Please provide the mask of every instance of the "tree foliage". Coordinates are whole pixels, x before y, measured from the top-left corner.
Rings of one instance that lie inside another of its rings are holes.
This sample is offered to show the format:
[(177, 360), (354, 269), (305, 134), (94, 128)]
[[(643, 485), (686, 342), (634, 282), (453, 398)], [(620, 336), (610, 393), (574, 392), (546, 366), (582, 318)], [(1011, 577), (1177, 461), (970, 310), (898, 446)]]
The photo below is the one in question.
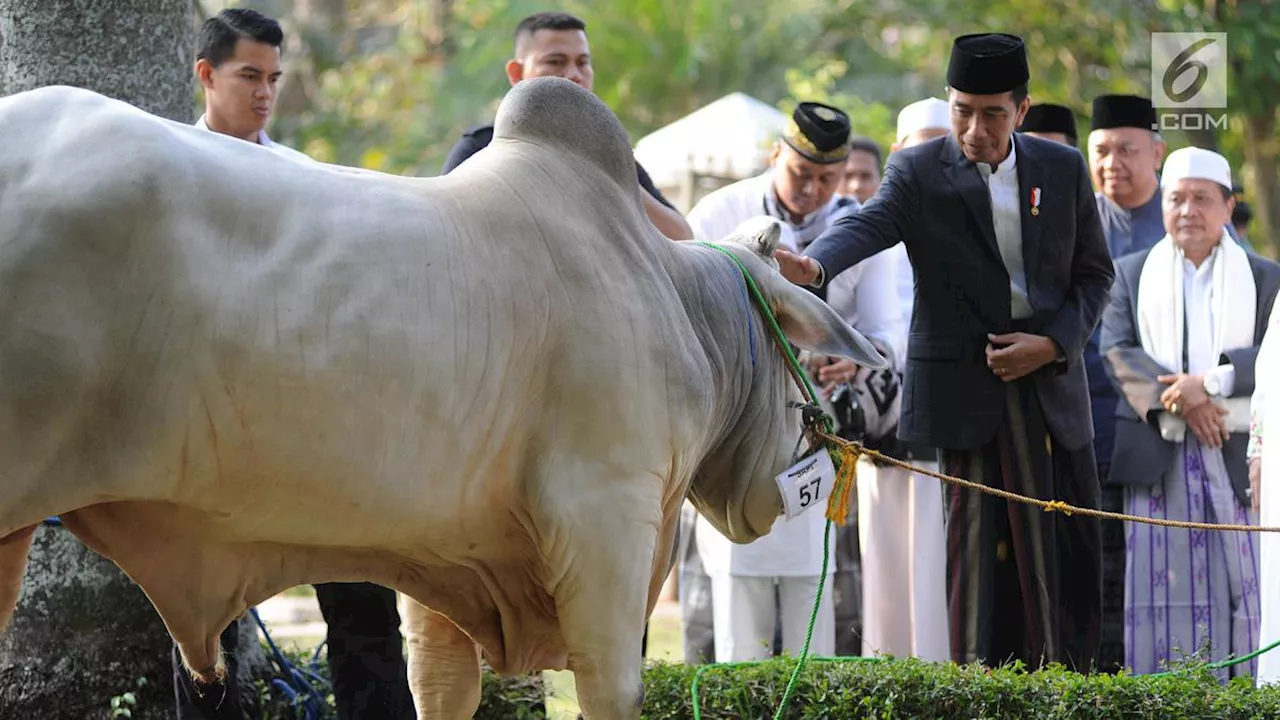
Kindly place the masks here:
[[(502, 66), (512, 54), (512, 33), (521, 18), (546, 6), (521, 0), (458, 0), (449, 4), (450, 54), (432, 53), (422, 23), (414, 21), (425, 3), (386, 3), (381, 13), (366, 10), (365, 24), (347, 22), (344, 38), (328, 43), (347, 49), (316, 65), (318, 100), (306, 111), (278, 118), (275, 132), (318, 158), (394, 172), (434, 174), (453, 143), (468, 126), (490, 122), (508, 85)], [(746, 87), (754, 95), (776, 101), (786, 93), (786, 73), (793, 59), (807, 55), (818, 41), (817, 0), (799, 0), (787, 8), (761, 0), (708, 0), (692, 4), (667, 0), (636, 0), (607, 4), (570, 0), (558, 6), (586, 20), (595, 66), (597, 94), (614, 109), (634, 139), (737, 89)]]
[[(1240, 171), (1263, 226), (1280, 218), (1280, 190), (1274, 180), (1280, 144), (1275, 109), (1280, 99), (1280, 9), (1273, 0), (1009, 0), (796, 0), (790, 4), (755, 0), (615, 0), (566, 0), (556, 6), (586, 19), (596, 68), (596, 92), (617, 114), (634, 140), (730, 92), (741, 91), (786, 110), (802, 99), (827, 99), (850, 111), (857, 131), (888, 145), (898, 108), (926, 96), (944, 97), (946, 67), (953, 37), (970, 32), (1005, 31), (1022, 35), (1028, 43), (1032, 101), (1064, 104), (1076, 111), (1082, 138), (1087, 134), (1092, 99), (1102, 93), (1150, 94), (1151, 31), (1220, 30), (1230, 34), (1232, 125), (1225, 132), (1170, 133), (1173, 148), (1192, 142), (1221, 149)], [(512, 33), (520, 18), (547, 6), (524, 0), (301, 0), (244, 2), (279, 14), (296, 41), (288, 58), (306, 70), (290, 74), (273, 133), (321, 159), (400, 173), (434, 175), (451, 146), (468, 126), (490, 122), (508, 86), (502, 66), (512, 53)]]

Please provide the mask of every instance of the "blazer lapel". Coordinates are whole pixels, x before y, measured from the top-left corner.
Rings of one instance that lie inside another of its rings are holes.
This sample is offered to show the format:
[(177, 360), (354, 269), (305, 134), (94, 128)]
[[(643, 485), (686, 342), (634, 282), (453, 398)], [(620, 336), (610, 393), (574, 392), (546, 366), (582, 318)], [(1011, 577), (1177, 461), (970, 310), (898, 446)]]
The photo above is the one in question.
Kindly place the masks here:
[[(1045, 216), (1043, 210), (1038, 210), (1033, 214), (1033, 202), (1037, 199), (1043, 208), (1044, 181), (1041, 164), (1032, 143), (1027, 142), (1015, 133), (1010, 140), (1016, 144), (1017, 161), (1016, 170), (1018, 177), (1023, 258), (1029, 298), (1035, 308), (1035, 274), (1041, 266), (1040, 260), (1042, 239)], [(1038, 196), (1033, 198), (1033, 192)]]
[(942, 146), (943, 173), (968, 207), (980, 227), (985, 244), (997, 259), (1001, 259), (994, 229), (989, 189), (975, 165), (963, 156), (953, 135), (948, 135)]

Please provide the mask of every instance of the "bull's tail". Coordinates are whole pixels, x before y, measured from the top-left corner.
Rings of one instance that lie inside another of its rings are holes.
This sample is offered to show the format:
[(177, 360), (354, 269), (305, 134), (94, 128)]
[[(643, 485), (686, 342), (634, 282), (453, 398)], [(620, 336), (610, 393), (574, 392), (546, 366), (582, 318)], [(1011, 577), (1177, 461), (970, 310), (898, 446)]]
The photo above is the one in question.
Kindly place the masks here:
[(0, 539), (0, 632), (6, 627), (16, 607), (27, 563), (28, 553), (37, 525), (32, 525), (16, 531)]

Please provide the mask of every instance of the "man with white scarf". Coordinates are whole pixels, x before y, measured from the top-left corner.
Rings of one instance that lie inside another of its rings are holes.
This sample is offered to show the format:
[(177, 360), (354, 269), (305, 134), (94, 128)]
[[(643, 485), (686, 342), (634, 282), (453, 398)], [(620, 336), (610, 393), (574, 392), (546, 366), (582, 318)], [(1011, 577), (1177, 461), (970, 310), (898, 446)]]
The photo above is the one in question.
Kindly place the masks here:
[[(1223, 230), (1234, 205), (1230, 167), (1223, 155), (1189, 146), (1168, 155), (1161, 180), (1165, 236), (1153, 247), (1118, 260), (1111, 301), (1103, 316), (1100, 347), (1110, 376), (1122, 399), (1117, 409), (1111, 480), (1125, 486), (1125, 512), (1143, 517), (1216, 523), (1256, 524), (1248, 494), (1247, 451), (1251, 396), (1255, 389), (1255, 371), (1274, 372), (1258, 364), (1259, 349), (1280, 287), (1280, 265), (1248, 253)], [(1218, 661), (1253, 651), (1259, 636), (1258, 546), (1253, 533), (1200, 531), (1130, 522), (1126, 528), (1125, 615), (1125, 666), (1138, 674), (1161, 671), (1171, 662), (1209, 646), (1207, 660)], [(1222, 676), (1255, 675), (1255, 660), (1218, 671)]]
[[(1252, 500), (1256, 511), (1260, 511), (1259, 524), (1266, 526), (1280, 526), (1280, 442), (1273, 438), (1269, 445), (1264, 443), (1266, 427), (1274, 435), (1280, 427), (1280, 313), (1273, 312), (1257, 360), (1258, 373), (1251, 405), (1250, 439), (1247, 451)], [(1258, 649), (1264, 648), (1280, 639), (1280, 533), (1262, 533), (1260, 539), (1260, 599), (1261, 613)], [(1280, 651), (1272, 650), (1259, 656), (1257, 678), (1258, 685), (1280, 683)]]
[[(734, 545), (700, 517), (692, 529), (694, 546), (681, 553), (682, 567), (697, 555), (710, 578), (714, 633), (714, 659), (719, 662), (769, 658), (780, 611), (782, 651), (798, 655), (802, 647), (821, 574), (826, 520), (822, 507), (791, 519), (779, 517), (769, 534), (748, 545)], [(703, 198), (686, 216), (697, 238), (716, 241), (732, 233), (741, 223), (766, 215), (782, 222), (784, 248), (801, 251), (844, 212), (857, 212), (857, 200), (838, 194), (850, 148), (850, 122), (845, 112), (822, 103), (800, 102), (774, 149), (770, 170), (718, 190)], [(897, 253), (884, 252), (833, 278), (831, 301), (840, 295), (838, 311), (892, 360), (902, 357), (907, 331), (897, 292), (898, 275), (904, 271)], [(856, 557), (856, 528), (843, 527), (829, 541), (833, 551), (815, 625), (810, 653), (831, 656), (842, 646), (857, 654), (858, 639), (853, 629), (859, 584), (849, 565)], [(816, 360), (812, 374), (825, 397), (844, 383), (865, 379), (869, 372), (844, 359), (825, 358)], [(682, 568), (682, 608), (687, 625), (698, 608), (687, 605)], [(896, 412), (898, 403), (895, 377), (888, 401)], [(686, 627), (686, 643), (696, 640)], [(833, 570), (846, 576), (841, 583)]]

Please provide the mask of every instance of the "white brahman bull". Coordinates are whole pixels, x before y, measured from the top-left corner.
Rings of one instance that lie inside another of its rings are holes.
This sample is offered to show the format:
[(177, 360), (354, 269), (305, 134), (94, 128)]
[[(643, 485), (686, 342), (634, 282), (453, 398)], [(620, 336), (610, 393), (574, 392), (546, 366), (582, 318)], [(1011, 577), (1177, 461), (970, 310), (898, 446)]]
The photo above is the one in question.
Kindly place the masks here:
[[(517, 84), (500, 107), (493, 144), (445, 178), (408, 178), (285, 159), (252, 144), (158, 118), (85, 90), (53, 86), (0, 99), (0, 558), (0, 628), (13, 612), (34, 526), (55, 513), (89, 547), (114, 561), (146, 591), (198, 680), (220, 678), (219, 632), (246, 609), (296, 584), (371, 580), (406, 594), (412, 689), (422, 718), (470, 718), (479, 699), (479, 651), (499, 673), (572, 668), (585, 716), (618, 720), (639, 717), (642, 629), (670, 565), (680, 506), (686, 494), (725, 535), (745, 544), (768, 532), (781, 509), (774, 477), (789, 464), (801, 428), (795, 387), (735, 264), (714, 249), (665, 240), (644, 217), (628, 138), (612, 113), (593, 95), (562, 79), (538, 79)], [(879, 367), (884, 358), (812, 294), (787, 282), (752, 250), (733, 244), (795, 345)], [(751, 240), (767, 251), (779, 230), (774, 226)]]

